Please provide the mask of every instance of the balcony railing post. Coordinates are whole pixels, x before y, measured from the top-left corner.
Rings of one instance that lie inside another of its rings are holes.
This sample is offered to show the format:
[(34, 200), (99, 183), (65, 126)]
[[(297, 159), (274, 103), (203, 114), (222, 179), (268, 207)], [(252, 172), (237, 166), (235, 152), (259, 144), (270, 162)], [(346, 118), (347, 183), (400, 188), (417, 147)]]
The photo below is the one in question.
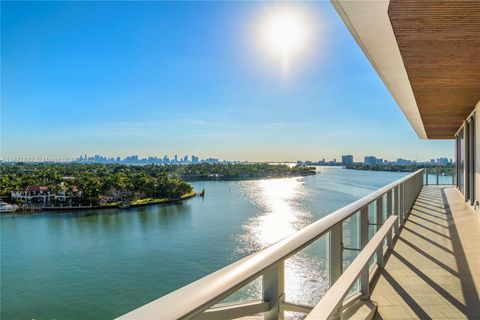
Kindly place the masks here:
[(329, 261), (330, 265), (330, 286), (332, 286), (341, 275), (343, 272), (343, 223), (339, 223), (331, 228), (330, 233), (330, 238), (329, 245), (330, 251), (329, 253), (330, 257)]
[(403, 226), (404, 220), (405, 204), (404, 201), (404, 185), (402, 182), (399, 186), (399, 211), (400, 225)]
[[(382, 196), (377, 199), (376, 204), (376, 230), (378, 233), (378, 231), (381, 227), (383, 223), (383, 196)], [(380, 268), (384, 268), (383, 253), (383, 245), (382, 245), (378, 247), (376, 254), (377, 264)]]
[(396, 189), (391, 189), (391, 190), (387, 192), (386, 199), (387, 203), (386, 204), (386, 219), (387, 219), (392, 215), (393, 211), (393, 202), (394, 190)]
[[(392, 194), (394, 194), (394, 188), (387, 193), (387, 202), (386, 211), (387, 209), (386, 215), (386, 219), (388, 219), (392, 214)], [(392, 244), (392, 234), (393, 230), (391, 230), (387, 235), (387, 247), (390, 248), (391, 248)]]
[(423, 182), (419, 182), (417, 189), (417, 192), (416, 196), (418, 197), (418, 196), (421, 191), (423, 187)]
[(415, 188), (415, 180), (412, 178), (411, 180), (406, 182), (407, 203), (406, 214), (405, 218), (407, 218), (411, 211), (411, 209), (413, 205), (413, 196)]
[(426, 169), (425, 172), (426, 179), (425, 180), (425, 184), (428, 185), (428, 169)]
[(436, 168), (436, 184), (439, 185), (439, 170), (440, 169)]
[(264, 313), (264, 320), (284, 320), (284, 313), (282, 309), (282, 304), (281, 302), (284, 298), (284, 261), (281, 261), (266, 269), (263, 275), (263, 299), (270, 302), (271, 308), (270, 310)]
[(412, 178), (410, 182), (409, 180), (407, 183), (408, 204), (407, 209), (407, 213), (406, 218), (409, 215), (413, 206), (414, 194), (416, 187), (415, 188), (416, 182), (414, 178)]
[(411, 199), (411, 193), (412, 189), (411, 187), (412, 181), (406, 181), (404, 184), (405, 204), (406, 202), (405, 209), (405, 214), (404, 216), (405, 220), (406, 220), (410, 211)]
[[(368, 242), (368, 229), (369, 225), (368, 216), (368, 205), (367, 205), (361, 209), (360, 214), (360, 248), (363, 249)], [(362, 293), (362, 299), (368, 299), (370, 295), (369, 290), (369, 268), (367, 263), (367, 266), (363, 268), (360, 278), (360, 289)]]
[(397, 215), (398, 218), (397, 221), (394, 226), (395, 236), (397, 236), (399, 231), (400, 216), (399, 209), (400, 195), (399, 190), (399, 186), (398, 186), (394, 188), (394, 211), (393, 211), (395, 215)]
[[(330, 250), (329, 262), (330, 278), (330, 288), (336, 282), (343, 272), (343, 223), (338, 223), (330, 229), (330, 242), (329, 246)], [(341, 304), (338, 309), (335, 315), (334, 320), (343, 320), (343, 304)]]
[(408, 212), (408, 189), (407, 182), (403, 182), (405, 183), (402, 183), (402, 188), (403, 206), (402, 225), (404, 225), (407, 218)]

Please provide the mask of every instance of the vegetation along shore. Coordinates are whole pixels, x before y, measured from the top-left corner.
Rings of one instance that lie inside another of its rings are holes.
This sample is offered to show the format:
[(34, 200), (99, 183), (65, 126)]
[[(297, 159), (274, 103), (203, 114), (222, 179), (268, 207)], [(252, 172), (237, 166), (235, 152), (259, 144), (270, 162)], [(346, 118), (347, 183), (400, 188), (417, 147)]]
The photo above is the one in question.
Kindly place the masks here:
[(439, 174), (450, 175), (453, 173), (455, 168), (453, 164), (451, 165), (430, 165), (420, 164), (404, 165), (382, 164), (372, 164), (356, 163), (349, 165), (345, 166), (346, 169), (358, 170), (375, 171), (402, 172), (411, 172), (415, 171), (419, 169), (424, 169), (431, 173), (438, 172)]
[(37, 164), (15, 163), (17, 164), (1, 164), (0, 191), (0, 196), (4, 199), (16, 204), (25, 211), (35, 211), (36, 207), (45, 210), (98, 209), (115, 208), (122, 208), (179, 202), (195, 196), (192, 186), (186, 181), (211, 180), (232, 180), (270, 178), (303, 176), (315, 174), (315, 169), (311, 167), (300, 166), (274, 165), (264, 163), (252, 164), (201, 164), (179, 165), (146, 165), (142, 166), (114, 164)]

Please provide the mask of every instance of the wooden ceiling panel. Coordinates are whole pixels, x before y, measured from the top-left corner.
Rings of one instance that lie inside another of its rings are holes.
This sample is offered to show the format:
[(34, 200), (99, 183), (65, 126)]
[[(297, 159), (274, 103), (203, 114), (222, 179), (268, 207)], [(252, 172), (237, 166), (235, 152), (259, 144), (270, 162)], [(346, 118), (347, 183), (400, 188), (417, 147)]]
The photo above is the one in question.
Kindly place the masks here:
[(473, 110), (480, 98), (480, 1), (443, 1), (391, 0), (389, 6), (388, 13), (400, 51), (428, 138), (433, 139), (452, 139), (464, 120)]

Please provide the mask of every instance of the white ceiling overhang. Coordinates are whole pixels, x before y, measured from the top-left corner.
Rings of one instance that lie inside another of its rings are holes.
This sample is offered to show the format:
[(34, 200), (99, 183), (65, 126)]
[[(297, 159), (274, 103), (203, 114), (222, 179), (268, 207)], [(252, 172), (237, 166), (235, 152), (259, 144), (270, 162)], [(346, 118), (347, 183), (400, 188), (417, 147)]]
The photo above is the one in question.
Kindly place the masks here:
[(381, 78), (419, 137), (423, 139), (427, 139), (426, 133), (402, 58), (391, 24), (388, 14), (389, 1), (359, 1), (331, 0), (334, 6), (358, 44), (363, 51), (378, 74)]

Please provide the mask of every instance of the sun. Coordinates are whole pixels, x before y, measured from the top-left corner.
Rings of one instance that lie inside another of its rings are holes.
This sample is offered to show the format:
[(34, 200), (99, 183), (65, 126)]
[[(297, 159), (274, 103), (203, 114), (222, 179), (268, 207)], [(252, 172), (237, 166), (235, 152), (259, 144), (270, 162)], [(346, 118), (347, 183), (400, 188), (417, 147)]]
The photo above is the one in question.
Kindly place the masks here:
[(266, 15), (263, 22), (261, 30), (261, 40), (262, 45), (271, 56), (280, 61), (285, 68), (290, 64), (291, 60), (300, 56), (305, 50), (308, 44), (310, 36), (311, 36), (307, 17), (299, 11), (291, 8), (282, 8), (273, 11)]

